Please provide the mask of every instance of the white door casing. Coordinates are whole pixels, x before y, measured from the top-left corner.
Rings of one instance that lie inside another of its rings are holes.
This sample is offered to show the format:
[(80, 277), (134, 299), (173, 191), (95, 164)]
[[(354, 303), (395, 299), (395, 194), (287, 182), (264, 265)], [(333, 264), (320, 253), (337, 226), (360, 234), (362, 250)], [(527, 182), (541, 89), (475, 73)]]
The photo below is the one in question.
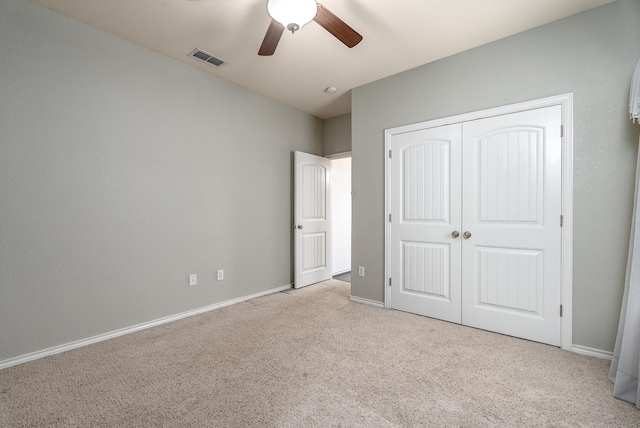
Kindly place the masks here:
[(318, 156), (296, 151), (294, 155), (294, 173), (295, 177), (294, 188), (294, 251), (295, 255), (294, 278), (294, 287), (299, 288), (332, 278), (331, 231), (331, 160)]
[[(461, 124), (446, 126), (416, 131), (395, 136), (392, 143), (391, 176), (392, 189), (390, 193), (392, 210), (390, 221), (392, 239), (390, 253), (393, 276), (392, 291), (392, 307), (397, 309), (458, 323), (461, 323), (461, 290), (460, 285), (461, 241), (459, 237), (461, 220), (460, 213), (461, 174), (459, 161), (461, 154)], [(458, 237), (451, 236), (454, 231), (458, 231)]]
[[(386, 225), (387, 234), (385, 283), (394, 284), (385, 288), (385, 306), (420, 313), (404, 303), (400, 291), (404, 279), (399, 271), (399, 241), (393, 236), (397, 231), (396, 217), (400, 211), (398, 188), (400, 154), (396, 146), (409, 144), (406, 140), (408, 134), (432, 132), (437, 127), (456, 123), (463, 127), (464, 137), (462, 153), (463, 199), (461, 203), (461, 217), (458, 242), (450, 239), (446, 247), (455, 251), (455, 245), (461, 245), (461, 317), (464, 324), (561, 346), (571, 350), (572, 160), (572, 95), (558, 96), (386, 130), (385, 149), (394, 155), (386, 161), (386, 214), (395, 216)], [(505, 124), (510, 130), (499, 131), (495, 118), (484, 122), (480, 119), (511, 114), (515, 112), (523, 112), (511, 117), (512, 123)], [(551, 106), (556, 107), (536, 112), (528, 111)], [(524, 183), (525, 179), (533, 183), (528, 191)], [(488, 192), (490, 182), (496, 183), (492, 193)], [(564, 215), (564, 228), (560, 227), (560, 214)], [(466, 148), (475, 137), (476, 147)], [(564, 317), (560, 319), (561, 303), (564, 307)], [(467, 240), (461, 235), (469, 231), (471, 235)], [(564, 136), (561, 135), (560, 124), (564, 124)], [(512, 144), (504, 143), (505, 139), (512, 138)], [(418, 249), (411, 249), (415, 255), (419, 255)], [(522, 242), (531, 237), (530, 244)], [(528, 285), (530, 294), (523, 291)]]

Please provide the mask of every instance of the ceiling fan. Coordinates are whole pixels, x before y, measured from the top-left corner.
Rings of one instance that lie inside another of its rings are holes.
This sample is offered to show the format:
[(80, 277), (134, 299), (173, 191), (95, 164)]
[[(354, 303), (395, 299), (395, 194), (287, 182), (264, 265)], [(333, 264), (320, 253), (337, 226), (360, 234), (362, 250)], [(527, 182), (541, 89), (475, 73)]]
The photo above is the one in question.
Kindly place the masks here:
[(363, 37), (343, 21), (325, 7), (313, 0), (267, 0), (267, 10), (272, 19), (257, 55), (264, 56), (273, 55), (285, 28), (294, 33), (313, 20), (347, 46), (351, 48), (357, 45)]

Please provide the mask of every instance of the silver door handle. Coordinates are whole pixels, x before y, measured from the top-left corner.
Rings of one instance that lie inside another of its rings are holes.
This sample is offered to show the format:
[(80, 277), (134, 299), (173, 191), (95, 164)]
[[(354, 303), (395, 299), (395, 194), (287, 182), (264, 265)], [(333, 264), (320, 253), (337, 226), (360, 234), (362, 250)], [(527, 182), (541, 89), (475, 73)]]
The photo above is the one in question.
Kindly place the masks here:
[(466, 239), (468, 239), (473, 235), (470, 232), (466, 231), (463, 233), (463, 237)]
[(297, 229), (303, 229), (303, 225), (297, 225)]
[(452, 238), (454, 238), (454, 239), (459, 237), (460, 235), (461, 234), (457, 231), (453, 231), (451, 234)]

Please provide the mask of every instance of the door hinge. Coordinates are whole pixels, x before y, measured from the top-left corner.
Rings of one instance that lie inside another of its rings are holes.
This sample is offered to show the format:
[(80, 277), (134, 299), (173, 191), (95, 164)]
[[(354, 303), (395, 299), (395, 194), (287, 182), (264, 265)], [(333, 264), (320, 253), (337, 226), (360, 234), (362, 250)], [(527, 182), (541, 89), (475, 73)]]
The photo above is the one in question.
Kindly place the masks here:
[(563, 305), (560, 305), (560, 317), (564, 316), (563, 315)]
[(389, 150), (389, 151), (388, 155), (391, 160), (392, 157), (392, 150)]
[(563, 220), (563, 215), (560, 215), (560, 227), (563, 227), (564, 219)]
[(392, 222), (392, 214), (389, 214), (389, 222)]
[(388, 285), (391, 286), (392, 286), (392, 280), (390, 276), (388, 280)]
[(560, 134), (561, 138), (562, 138), (564, 134), (564, 127), (562, 124), (560, 127), (560, 132), (561, 136)]

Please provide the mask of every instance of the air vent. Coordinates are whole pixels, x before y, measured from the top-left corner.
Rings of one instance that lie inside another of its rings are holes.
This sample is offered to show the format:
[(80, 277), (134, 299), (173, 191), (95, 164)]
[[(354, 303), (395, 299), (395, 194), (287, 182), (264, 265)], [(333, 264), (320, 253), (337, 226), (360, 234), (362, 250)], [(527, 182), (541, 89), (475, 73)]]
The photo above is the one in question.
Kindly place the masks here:
[(216, 57), (200, 49), (196, 48), (196, 49), (192, 51), (189, 55), (190, 56), (200, 60), (209, 64), (217, 68), (221, 67), (222, 65), (226, 64), (226, 61)]

